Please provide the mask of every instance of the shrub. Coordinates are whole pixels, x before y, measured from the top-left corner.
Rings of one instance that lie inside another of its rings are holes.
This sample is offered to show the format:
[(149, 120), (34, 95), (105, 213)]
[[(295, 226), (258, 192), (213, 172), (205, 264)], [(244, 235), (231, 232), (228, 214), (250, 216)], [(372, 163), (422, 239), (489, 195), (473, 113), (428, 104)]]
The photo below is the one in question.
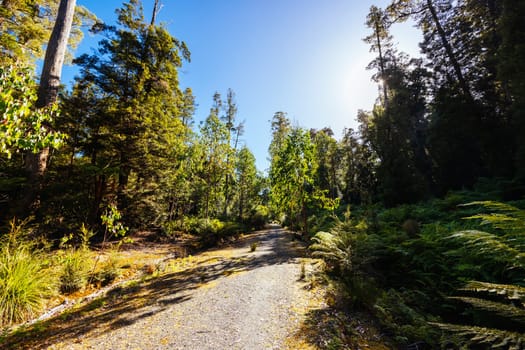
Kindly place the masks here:
[(48, 262), (44, 257), (43, 252), (36, 249), (32, 243), (23, 237), (23, 223), (18, 225), (13, 221), (9, 232), (0, 243), (0, 325), (4, 326), (24, 321), (35, 315), (43, 306), (45, 299), (53, 294), (55, 283), (54, 275), (50, 271)]
[[(66, 294), (73, 293), (83, 288), (86, 284), (89, 271), (89, 262), (91, 261), (88, 247), (90, 238), (93, 236), (93, 232), (88, 229), (83, 224), (78, 235), (69, 234), (71, 235), (62, 238), (61, 243), (61, 247), (66, 249), (62, 256), (60, 257), (59, 262), (61, 266), (59, 292)], [(75, 247), (73, 244), (74, 239), (78, 239), (80, 243), (80, 247)]]
[(70, 248), (65, 253), (60, 262), (62, 267), (60, 275), (60, 284), (59, 288), (61, 293), (68, 294), (81, 290), (86, 284), (89, 268), (88, 264), (86, 262), (88, 257), (85, 251), (76, 249)]
[(323, 258), (329, 266), (341, 274), (345, 274), (359, 267), (363, 262), (364, 257), (363, 252), (363, 246), (367, 243), (366, 225), (363, 223), (357, 223), (350, 219), (350, 212), (346, 212), (344, 221), (337, 219), (334, 227), (328, 232), (319, 232), (311, 239), (314, 243), (309, 247), (314, 251), (312, 256)]
[(117, 260), (113, 254), (103, 263), (103, 264), (100, 270), (94, 273), (90, 281), (101, 286), (106, 286), (112, 283), (115, 279), (119, 277), (120, 273), (117, 262)]

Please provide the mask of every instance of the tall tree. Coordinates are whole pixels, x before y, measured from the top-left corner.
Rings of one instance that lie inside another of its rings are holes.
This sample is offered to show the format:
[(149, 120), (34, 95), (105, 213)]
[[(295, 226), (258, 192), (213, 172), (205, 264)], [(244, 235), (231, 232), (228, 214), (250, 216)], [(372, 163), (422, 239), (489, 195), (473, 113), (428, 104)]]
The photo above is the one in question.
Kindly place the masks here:
[(326, 192), (328, 197), (335, 199), (339, 197), (339, 189), (337, 185), (337, 169), (340, 159), (338, 159), (337, 142), (333, 137), (333, 131), (329, 128), (325, 128), (319, 131), (315, 130), (310, 131), (313, 143), (314, 143), (316, 152), (315, 156), (318, 164), (315, 177), (315, 181), (321, 190)]
[(498, 24), (498, 32), (501, 42), (497, 52), (499, 59), (497, 66), (498, 77), (501, 81), (504, 88), (504, 93), (509, 107), (508, 116), (509, 122), (514, 132), (514, 142), (516, 149), (514, 160), (516, 167), (516, 175), (523, 181), (525, 181), (525, 140), (523, 136), (525, 133), (525, 68), (523, 64), (525, 57), (525, 48), (523, 44), (525, 41), (525, 21), (522, 20), (525, 15), (525, 4), (519, 1), (501, 0), (502, 11), (500, 20)]
[(238, 197), (237, 201), (238, 203), (238, 218), (242, 221), (246, 219), (246, 215), (253, 205), (258, 193), (257, 182), (257, 170), (255, 164), (255, 158), (249, 149), (245, 146), (243, 146), (238, 153), (236, 168), (236, 178)]
[(362, 40), (371, 45), (370, 51), (378, 53), (378, 57), (369, 64), (367, 68), (370, 69), (374, 68), (378, 70), (378, 73), (373, 76), (374, 80), (379, 83), (383, 94), (383, 103), (386, 107), (388, 104), (388, 98), (386, 78), (386, 70), (387, 62), (392, 54), (392, 37), (389, 32), (389, 25), (387, 16), (383, 10), (375, 6), (371, 6), (367, 19), (366, 24), (373, 32)]
[[(160, 180), (168, 167), (184, 152), (183, 143), (187, 135), (188, 107), (185, 103), (193, 100), (180, 91), (177, 70), (181, 67), (183, 58), (189, 59), (189, 53), (185, 44), (170, 35), (164, 26), (146, 22), (141, 2), (137, 0), (131, 0), (117, 10), (117, 26), (99, 25), (95, 29), (105, 37), (99, 44), (97, 52), (91, 55), (85, 54), (75, 60), (82, 67), (79, 84), (92, 86), (101, 107), (100, 115), (104, 115), (104, 128), (100, 129), (107, 137), (105, 152), (106, 158), (114, 172), (112, 176), (117, 181), (117, 197), (119, 208), (127, 214), (137, 211), (154, 213), (158, 211), (160, 191)], [(138, 224), (147, 224), (144, 216)], [(139, 218), (140, 215), (127, 215), (128, 220), (133, 216)], [(99, 164), (103, 169), (108, 164)]]
[(222, 103), (219, 92), (214, 95), (214, 104), (211, 109), (208, 117), (200, 129), (200, 140), (203, 150), (203, 164), (201, 176), (203, 180), (203, 191), (204, 201), (202, 210), (203, 214), (206, 218), (220, 214), (224, 204), (224, 184), (228, 167), (227, 163), (231, 148), (228, 137), (229, 133), (228, 126), (220, 120), (219, 114), (221, 109)]
[(234, 178), (235, 163), (235, 159), (239, 138), (242, 134), (243, 130), (243, 123), (236, 124), (236, 118), (238, 109), (235, 100), (235, 94), (230, 88), (227, 93), (227, 97), (224, 105), (225, 113), (221, 118), (227, 129), (227, 141), (231, 148), (228, 152), (226, 158), (226, 165), (224, 185), (224, 194), (225, 198), (223, 212), (225, 218), (228, 214), (231, 204), (232, 191), (231, 190), (232, 182)]
[[(68, 42), (75, 12), (76, 0), (61, 0), (55, 23), (46, 51), (46, 55), (44, 60), (36, 104), (36, 108), (44, 108), (52, 106), (57, 100), (61, 74)], [(49, 147), (45, 147), (37, 153), (28, 153), (26, 156), (26, 169), (28, 173), (28, 183), (21, 204), (23, 209), (34, 208), (39, 207), (38, 193), (41, 191), (42, 181), (47, 165), (50, 151)]]
[(366, 133), (370, 131), (368, 120), (370, 115), (360, 109), (357, 120), (360, 122), (362, 128), (360, 137), (353, 129), (345, 129), (341, 140), (338, 144), (338, 149), (337, 149), (339, 164), (337, 168), (337, 176), (340, 190), (342, 194), (342, 201), (346, 203), (357, 204), (370, 204), (374, 198), (376, 191), (376, 180), (377, 157), (371, 145), (366, 143), (372, 138)]
[(378, 57), (369, 64), (368, 68), (374, 68), (378, 71), (373, 78), (380, 83), (382, 88), (382, 93), (373, 111), (373, 117), (368, 119), (364, 125), (368, 130), (366, 134), (380, 161), (378, 168), (378, 176), (384, 201), (391, 205), (399, 202), (414, 201), (420, 199), (428, 190), (425, 185), (424, 172), (428, 181), (431, 177), (430, 161), (426, 157), (424, 136), (426, 108), (426, 87), (424, 83), (424, 71), (421, 67), (421, 62), (411, 61), (403, 54), (397, 54), (391, 43), (392, 39), (389, 33), (390, 20), (384, 12), (373, 5), (368, 16), (367, 24), (373, 33), (364, 40), (371, 44), (371, 50), (377, 53)]

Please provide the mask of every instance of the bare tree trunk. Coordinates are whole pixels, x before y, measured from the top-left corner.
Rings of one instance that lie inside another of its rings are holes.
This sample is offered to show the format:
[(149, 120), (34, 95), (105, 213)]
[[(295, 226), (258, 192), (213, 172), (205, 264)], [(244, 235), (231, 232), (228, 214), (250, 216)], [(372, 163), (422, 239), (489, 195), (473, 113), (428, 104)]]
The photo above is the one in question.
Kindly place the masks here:
[[(76, 0), (61, 0), (60, 3), (55, 23), (46, 51), (38, 92), (38, 98), (36, 104), (36, 108), (44, 108), (50, 106), (56, 101), (60, 84), (60, 78), (69, 36), (71, 30), (74, 14), (76, 4)], [(47, 147), (37, 153), (28, 153), (26, 156), (26, 170), (28, 174), (28, 183), (22, 201), (21, 210), (24, 210), (24, 214), (39, 207), (39, 194), (42, 188), (43, 177), (46, 171), (48, 160), (51, 150)]]

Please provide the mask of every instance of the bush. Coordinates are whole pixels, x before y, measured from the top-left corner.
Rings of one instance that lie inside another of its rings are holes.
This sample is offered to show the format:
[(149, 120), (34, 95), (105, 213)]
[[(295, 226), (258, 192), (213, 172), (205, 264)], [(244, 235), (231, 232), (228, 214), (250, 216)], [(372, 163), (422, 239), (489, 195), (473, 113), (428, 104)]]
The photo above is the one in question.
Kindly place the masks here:
[(86, 285), (89, 268), (86, 262), (88, 259), (87, 253), (83, 250), (79, 249), (68, 249), (65, 253), (60, 262), (62, 266), (60, 277), (60, 284), (59, 288), (61, 293), (68, 294), (73, 293), (82, 289)]
[(36, 249), (32, 243), (23, 237), (23, 225), (17, 225), (12, 221), (10, 233), (4, 237), (0, 244), (0, 325), (3, 326), (24, 321), (34, 316), (43, 306), (45, 299), (53, 294), (55, 285), (54, 274), (50, 273), (49, 265), (42, 252)]
[(94, 273), (90, 280), (92, 282), (101, 286), (106, 286), (112, 283), (115, 279), (119, 277), (120, 273), (117, 262), (116, 258), (112, 255), (105, 261), (100, 270)]

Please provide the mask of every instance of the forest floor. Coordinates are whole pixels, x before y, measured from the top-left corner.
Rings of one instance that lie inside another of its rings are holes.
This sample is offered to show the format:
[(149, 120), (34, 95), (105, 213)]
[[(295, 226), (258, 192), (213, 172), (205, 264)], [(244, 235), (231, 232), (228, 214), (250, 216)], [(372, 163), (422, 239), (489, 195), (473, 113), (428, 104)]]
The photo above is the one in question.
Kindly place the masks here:
[(387, 349), (371, 322), (362, 320), (367, 318), (343, 319), (344, 315), (326, 304), (326, 286), (319, 282), (316, 271), (319, 261), (309, 258), (304, 244), (294, 240), (294, 235), (276, 226), (271, 226), (267, 229), (243, 236), (232, 243), (191, 256), (181, 257), (181, 245), (165, 245), (140, 245), (140, 249), (124, 249), (130, 261), (145, 258), (144, 268), (150, 271), (141, 277), (122, 282), (97, 296), (77, 303), (54, 317), (22, 327), (13, 333), (0, 338), (0, 347), (11, 349), (293, 349), (350, 348), (343, 343), (354, 343), (356, 349)]

